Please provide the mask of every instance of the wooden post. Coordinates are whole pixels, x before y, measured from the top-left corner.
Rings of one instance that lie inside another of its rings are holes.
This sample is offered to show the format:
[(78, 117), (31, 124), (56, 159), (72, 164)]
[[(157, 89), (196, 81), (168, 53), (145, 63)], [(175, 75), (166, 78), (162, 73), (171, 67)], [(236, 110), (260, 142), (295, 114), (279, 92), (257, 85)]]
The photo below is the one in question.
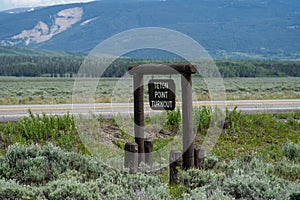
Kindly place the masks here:
[(146, 164), (150, 167), (152, 167), (153, 161), (152, 153), (153, 149), (153, 143), (152, 139), (148, 139), (150, 138), (146, 139), (144, 143), (145, 149), (145, 160)]
[(170, 178), (169, 180), (170, 184), (173, 184), (177, 182), (178, 178), (178, 172), (177, 167), (183, 168), (182, 167), (182, 153), (183, 152), (179, 151), (172, 150), (170, 153)]
[(124, 164), (125, 168), (129, 168), (129, 173), (136, 173), (138, 169), (138, 145), (135, 143), (126, 143), (125, 146), (125, 160)]
[(204, 169), (204, 160), (205, 152), (203, 147), (202, 146), (198, 146), (194, 148), (194, 154), (195, 168), (202, 169)]
[(182, 91), (182, 115), (183, 137), (183, 169), (187, 170), (188, 169), (193, 167), (194, 165), (194, 148), (193, 141), (194, 143), (193, 124), (192, 102), (192, 84), (191, 73), (182, 73), (181, 81)]
[(136, 144), (137, 142), (138, 148), (138, 163), (145, 162), (145, 158), (144, 139), (144, 96), (143, 79), (143, 75), (141, 74), (134, 74), (134, 120), (135, 126), (134, 124), (135, 140)]

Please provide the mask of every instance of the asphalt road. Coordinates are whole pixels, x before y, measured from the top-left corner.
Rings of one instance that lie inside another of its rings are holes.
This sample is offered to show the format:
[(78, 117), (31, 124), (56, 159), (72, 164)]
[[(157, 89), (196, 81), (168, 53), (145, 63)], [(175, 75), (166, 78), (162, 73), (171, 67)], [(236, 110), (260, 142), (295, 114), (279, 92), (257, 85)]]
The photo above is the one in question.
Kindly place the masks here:
[[(48, 115), (62, 115), (68, 113), (77, 114), (81, 114), (84, 116), (90, 116), (91, 113), (98, 115), (102, 115), (108, 118), (120, 114), (125, 116), (133, 114), (133, 103), (98, 103), (96, 104), (67, 104), (45, 105), (0, 105), (0, 122), (16, 121), (25, 116), (28, 116), (29, 114), (28, 110), (30, 110), (35, 114), (40, 114), (44, 113)], [(194, 106), (209, 106), (218, 107), (223, 110), (227, 107), (231, 111), (235, 106), (243, 112), (252, 112), (259, 113), (272, 112), (272, 113), (293, 111), (300, 110), (300, 99), (287, 99), (285, 100), (250, 100), (228, 101), (207, 101), (193, 102)], [(145, 103), (145, 111), (146, 115), (152, 112), (158, 112), (156, 111), (151, 111), (148, 103)], [(181, 107), (181, 103), (176, 103), (177, 107)]]

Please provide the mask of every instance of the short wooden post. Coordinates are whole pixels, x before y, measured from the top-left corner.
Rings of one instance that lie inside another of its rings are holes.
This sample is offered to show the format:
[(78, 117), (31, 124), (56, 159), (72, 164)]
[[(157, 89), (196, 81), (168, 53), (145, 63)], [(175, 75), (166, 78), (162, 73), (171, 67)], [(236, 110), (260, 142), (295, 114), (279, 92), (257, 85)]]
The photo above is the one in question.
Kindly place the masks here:
[(138, 163), (145, 162), (145, 158), (144, 139), (144, 96), (143, 79), (143, 75), (141, 74), (134, 74), (134, 124), (135, 141), (138, 145)]
[(129, 173), (136, 173), (138, 169), (138, 145), (135, 143), (126, 143), (125, 146), (125, 160), (124, 164), (125, 168), (129, 168)]
[(202, 146), (198, 146), (194, 148), (194, 154), (195, 168), (202, 169), (204, 169), (204, 163), (205, 151), (203, 147)]
[(169, 178), (170, 184), (173, 184), (177, 182), (178, 178), (178, 171), (177, 167), (183, 168), (182, 167), (182, 152), (180, 151), (172, 150), (170, 153), (170, 180)]
[(145, 160), (146, 164), (150, 167), (152, 167), (153, 161), (152, 153), (153, 149), (153, 140), (149, 138), (148, 138), (144, 141), (145, 153)]

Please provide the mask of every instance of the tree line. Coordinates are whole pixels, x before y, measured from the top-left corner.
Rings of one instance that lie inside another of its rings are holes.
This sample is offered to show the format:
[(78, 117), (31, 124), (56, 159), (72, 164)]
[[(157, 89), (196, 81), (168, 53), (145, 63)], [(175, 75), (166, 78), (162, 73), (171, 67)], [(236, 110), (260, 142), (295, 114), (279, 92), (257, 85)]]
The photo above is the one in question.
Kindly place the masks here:
[(223, 77), (285, 77), (289, 76), (296, 77), (300, 77), (300, 61), (281, 61), (259, 60), (229, 60), (227, 61), (217, 61), (216, 63)]
[(0, 58), (0, 76), (27, 76), (32, 77), (49, 76), (54, 77), (63, 76), (61, 77), (67, 76), (71, 76), (77, 72), (82, 61), (82, 57), (78, 56), (39, 56), (17, 55), (18, 56), (12, 55), (2, 55)]
[[(61, 56), (44, 56), (16, 55), (0, 55), (0, 76), (18, 76), (39, 77), (43, 76), (58, 77), (72, 77), (76, 75), (81, 65), (84, 61), (84, 56), (73, 55)], [(221, 60), (215, 62), (220, 72), (223, 77), (285, 77), (289, 76), (296, 77), (300, 77), (300, 61), (283, 61), (261, 60)], [(148, 63), (157, 63), (170, 64), (186, 62), (178, 59), (170, 60), (144, 59), (122, 58), (113, 61), (105, 71), (101, 73), (103, 77), (119, 77), (124, 75), (127, 71), (129, 66)], [(79, 76), (92, 77), (97, 76), (100, 72), (95, 66), (101, 65), (102, 60), (95, 60), (86, 69), (81, 71)]]

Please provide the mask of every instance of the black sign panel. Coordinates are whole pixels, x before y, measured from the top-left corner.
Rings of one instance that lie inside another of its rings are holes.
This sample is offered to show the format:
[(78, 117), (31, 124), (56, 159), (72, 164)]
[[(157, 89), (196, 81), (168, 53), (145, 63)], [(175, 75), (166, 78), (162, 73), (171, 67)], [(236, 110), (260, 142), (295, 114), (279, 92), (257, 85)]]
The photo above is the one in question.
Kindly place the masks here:
[(175, 108), (176, 103), (175, 101), (176, 97), (175, 92), (175, 85), (174, 80), (170, 79), (153, 79), (148, 82), (149, 99), (149, 103), (152, 110), (174, 110)]

